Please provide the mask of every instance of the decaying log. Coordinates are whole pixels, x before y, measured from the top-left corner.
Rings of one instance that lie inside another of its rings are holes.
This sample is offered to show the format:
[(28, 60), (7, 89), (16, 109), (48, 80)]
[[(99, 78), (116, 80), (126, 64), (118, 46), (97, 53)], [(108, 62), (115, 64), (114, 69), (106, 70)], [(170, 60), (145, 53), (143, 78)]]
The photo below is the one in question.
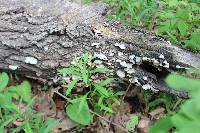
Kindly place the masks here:
[(69, 66), (72, 59), (76, 56), (81, 56), (86, 52), (93, 53), (97, 61), (101, 65), (105, 65), (115, 70), (116, 74), (119, 78), (129, 80), (133, 83), (141, 86), (145, 89), (159, 90), (175, 94), (181, 97), (187, 97), (185, 93), (179, 93), (167, 87), (163, 80), (168, 73), (190, 67), (200, 67), (200, 55), (185, 50), (171, 44), (163, 39), (156, 36), (152, 33), (138, 28), (128, 28), (117, 22), (108, 22), (105, 16), (107, 9), (105, 5), (97, 3), (90, 5), (83, 5), (63, 0), (0, 0), (0, 70), (9, 70), (13, 72), (23, 74), (27, 77), (44, 81), (49, 81), (57, 77), (57, 68)]

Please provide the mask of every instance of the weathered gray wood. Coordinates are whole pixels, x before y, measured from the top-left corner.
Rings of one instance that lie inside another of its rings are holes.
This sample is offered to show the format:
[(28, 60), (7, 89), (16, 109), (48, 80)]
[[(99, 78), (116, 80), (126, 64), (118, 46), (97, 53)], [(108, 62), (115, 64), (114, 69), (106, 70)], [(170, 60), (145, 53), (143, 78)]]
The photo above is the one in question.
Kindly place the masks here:
[(0, 0), (0, 70), (8, 70), (17, 73), (23, 74), (28, 77), (44, 81), (54, 79), (57, 75), (56, 69), (60, 67), (69, 66), (70, 63), (74, 56), (81, 56), (84, 52), (94, 53), (97, 59), (103, 61), (103, 64), (114, 69), (118, 76), (125, 80), (129, 80), (138, 85), (142, 86), (146, 89), (154, 89), (176, 94), (177, 96), (185, 97), (186, 93), (178, 93), (170, 89), (164, 84), (163, 80), (168, 73), (187, 67), (200, 67), (200, 55), (182, 49), (176, 46), (174, 46), (162, 39), (147, 31), (140, 29), (127, 28), (119, 23), (115, 22), (107, 22), (104, 15), (105, 15), (107, 9), (104, 4), (83, 5), (63, 0), (56, 1), (54, 0)]

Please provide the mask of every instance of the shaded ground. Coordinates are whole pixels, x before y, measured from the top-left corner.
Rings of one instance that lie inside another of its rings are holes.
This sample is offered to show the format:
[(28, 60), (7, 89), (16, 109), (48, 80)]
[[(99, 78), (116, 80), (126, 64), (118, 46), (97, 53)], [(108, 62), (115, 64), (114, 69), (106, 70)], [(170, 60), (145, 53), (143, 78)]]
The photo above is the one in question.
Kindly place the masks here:
[[(75, 133), (79, 132), (88, 133), (123, 133), (127, 132), (127, 124), (130, 119), (132, 115), (136, 115), (139, 117), (139, 121), (135, 128), (134, 133), (148, 133), (148, 129), (150, 124), (154, 123), (159, 117), (165, 115), (167, 111), (166, 110), (164, 102), (159, 104), (157, 106), (156, 102), (151, 109), (148, 109), (147, 105), (150, 101), (154, 101), (161, 94), (153, 94), (147, 93), (140, 89), (136, 87), (132, 87), (125, 98), (122, 102), (120, 106), (118, 105), (113, 105), (113, 110), (114, 108), (115, 113), (111, 115), (104, 115), (102, 114), (98, 116), (94, 117), (94, 120), (92, 124), (86, 127), (82, 127), (70, 120), (67, 116), (65, 112), (65, 104), (67, 103), (66, 99), (62, 96), (64, 89), (63, 87), (55, 86), (49, 86), (42, 85), (36, 81), (30, 81), (32, 85), (32, 90), (34, 94), (37, 98), (34, 104), (34, 109), (38, 112), (45, 112), (44, 121), (48, 117), (52, 117), (58, 119), (60, 119), (60, 123), (53, 130), (54, 133)], [(24, 79), (22, 77), (18, 78), (17, 76), (13, 76), (10, 85), (18, 83)], [(148, 96), (144, 96), (146, 93)], [(134, 131), (129, 131), (132, 132)]]

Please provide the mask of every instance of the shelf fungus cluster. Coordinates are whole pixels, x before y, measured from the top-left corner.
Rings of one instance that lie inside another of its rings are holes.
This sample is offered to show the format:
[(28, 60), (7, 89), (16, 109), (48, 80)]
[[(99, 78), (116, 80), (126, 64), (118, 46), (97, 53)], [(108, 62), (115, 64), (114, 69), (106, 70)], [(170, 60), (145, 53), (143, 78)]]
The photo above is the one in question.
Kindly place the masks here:
[[(127, 51), (124, 50), (129, 49), (128, 45), (126, 43), (126, 45), (122, 43), (117, 43), (113, 45), (117, 48), (117, 58), (115, 63), (117, 63), (118, 69), (116, 70), (116, 74), (119, 78), (124, 79), (128, 79), (129, 82), (136, 85), (136, 86), (140, 86), (145, 90), (151, 90), (156, 92), (160, 90), (160, 87), (164, 87), (160, 85), (158, 80), (163, 76), (159, 74), (163, 74), (162, 71), (167, 71), (165, 72), (170, 73), (170, 64), (163, 54), (159, 54), (152, 56), (145, 56), (144, 57), (145, 53), (142, 55), (138, 55), (137, 53), (127, 54)], [(180, 66), (182, 65), (177, 65), (176, 68), (179, 69), (184, 69), (185, 67)], [(141, 66), (145, 66), (146, 67), (143, 67)], [(149, 66), (151, 67), (147, 67), (147, 66)], [(154, 70), (151, 69), (156, 69)]]

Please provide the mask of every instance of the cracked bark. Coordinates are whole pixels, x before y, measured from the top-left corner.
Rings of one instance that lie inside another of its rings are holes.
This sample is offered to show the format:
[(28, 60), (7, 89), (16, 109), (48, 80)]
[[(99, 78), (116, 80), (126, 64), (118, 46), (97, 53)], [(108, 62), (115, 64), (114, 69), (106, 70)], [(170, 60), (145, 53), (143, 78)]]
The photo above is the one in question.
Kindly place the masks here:
[(8, 0), (6, 1), (0, 0), (0, 70), (8, 70), (14, 73), (19, 73), (33, 79), (38, 79), (45, 82), (53, 79), (58, 76), (56, 69), (59, 68), (69, 66), (74, 56), (82, 56), (86, 52), (93, 53), (96, 55), (96, 59), (103, 61), (102, 64), (112, 68), (123, 80), (129, 80), (140, 86), (147, 87), (151, 86), (150, 88), (174, 94), (181, 97), (187, 97), (187, 94), (183, 92), (177, 92), (167, 87), (163, 80), (167, 74), (174, 71), (178, 71), (182, 68), (191, 67), (200, 67), (200, 55), (193, 53), (170, 44), (163, 39), (156, 36), (152, 33), (138, 28), (127, 28), (117, 22), (107, 22), (105, 16), (107, 8), (104, 4), (83, 5), (65, 0), (56, 1), (52, 0), (36, 0), (32, 1), (28, 0)]

